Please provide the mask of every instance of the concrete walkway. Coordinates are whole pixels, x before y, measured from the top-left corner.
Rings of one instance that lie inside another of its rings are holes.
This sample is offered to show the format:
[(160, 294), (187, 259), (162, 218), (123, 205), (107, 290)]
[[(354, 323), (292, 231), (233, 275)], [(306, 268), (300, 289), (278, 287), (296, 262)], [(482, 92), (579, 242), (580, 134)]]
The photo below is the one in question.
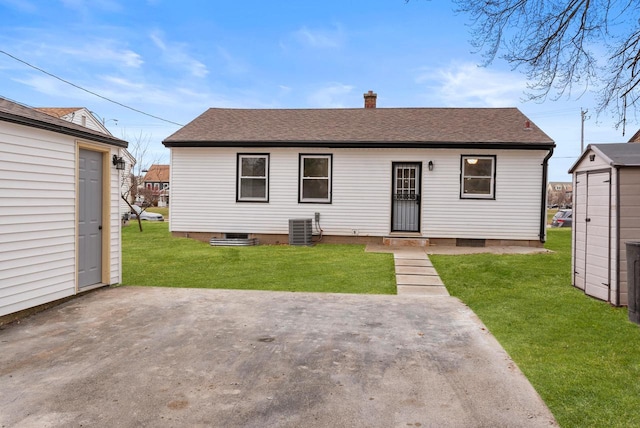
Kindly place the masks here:
[(397, 295), (443, 296), (450, 296), (443, 283), (424, 250), (419, 248), (413, 248), (411, 249), (395, 249), (394, 256), (397, 290)]
[(488, 253), (497, 254), (526, 254), (545, 253), (550, 251), (543, 248), (510, 246), (478, 247), (437, 246), (423, 247), (411, 247), (376, 245), (367, 245), (364, 251), (371, 252), (394, 253), (394, 258), (397, 289), (397, 295), (432, 296), (449, 296), (447, 289), (429, 259), (428, 254), (454, 255)]
[(397, 291), (397, 295), (427, 296), (449, 296), (447, 289), (429, 259), (424, 247), (402, 247), (371, 245), (366, 247), (365, 251), (370, 252), (378, 252), (393, 253), (394, 257)]

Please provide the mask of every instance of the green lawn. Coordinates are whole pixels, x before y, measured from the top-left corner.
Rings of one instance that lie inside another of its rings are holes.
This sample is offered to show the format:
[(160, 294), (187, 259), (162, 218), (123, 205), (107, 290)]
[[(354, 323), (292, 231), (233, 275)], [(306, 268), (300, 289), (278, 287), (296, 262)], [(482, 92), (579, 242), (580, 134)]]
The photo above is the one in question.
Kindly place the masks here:
[(396, 294), (393, 256), (388, 254), (364, 253), (364, 246), (348, 245), (316, 245), (312, 247), (268, 246), (242, 247), (212, 247), (208, 244), (185, 238), (174, 238), (169, 235), (167, 223), (143, 222), (143, 233), (139, 232), (136, 222), (132, 222), (128, 227), (123, 228), (123, 284), (173, 287), (272, 290), (322, 292), (387, 294)]
[(547, 247), (556, 253), (533, 255), (505, 255), (431, 256), (432, 261), (451, 294), (461, 299), (479, 316), (526, 375), (554, 414), (562, 427), (623, 427), (640, 426), (640, 328), (627, 321), (627, 308), (614, 308), (605, 303), (585, 296), (582, 291), (571, 286), (571, 229), (554, 229), (549, 231)]

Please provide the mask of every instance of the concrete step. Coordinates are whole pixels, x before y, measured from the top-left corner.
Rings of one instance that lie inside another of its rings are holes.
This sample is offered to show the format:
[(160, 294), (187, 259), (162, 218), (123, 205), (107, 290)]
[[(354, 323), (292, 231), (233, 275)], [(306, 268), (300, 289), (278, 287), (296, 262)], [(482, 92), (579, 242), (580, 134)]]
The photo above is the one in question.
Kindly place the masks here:
[(383, 237), (383, 245), (387, 246), (398, 247), (429, 247), (429, 239), (421, 237)]

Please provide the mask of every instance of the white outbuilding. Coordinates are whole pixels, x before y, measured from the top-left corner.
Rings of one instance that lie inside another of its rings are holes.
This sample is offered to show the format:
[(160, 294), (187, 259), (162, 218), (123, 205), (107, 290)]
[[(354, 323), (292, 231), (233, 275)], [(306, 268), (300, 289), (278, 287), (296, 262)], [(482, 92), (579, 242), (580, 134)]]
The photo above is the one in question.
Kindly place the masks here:
[(127, 142), (93, 129), (55, 117), (0, 97), (0, 317), (49, 303), (98, 287), (122, 282), (120, 181), (122, 153), (127, 146)]
[(627, 304), (626, 242), (640, 240), (640, 144), (628, 143), (590, 144), (569, 171), (573, 176), (574, 201), (573, 206), (573, 232), (572, 282), (575, 287), (583, 290), (586, 294), (618, 306)]

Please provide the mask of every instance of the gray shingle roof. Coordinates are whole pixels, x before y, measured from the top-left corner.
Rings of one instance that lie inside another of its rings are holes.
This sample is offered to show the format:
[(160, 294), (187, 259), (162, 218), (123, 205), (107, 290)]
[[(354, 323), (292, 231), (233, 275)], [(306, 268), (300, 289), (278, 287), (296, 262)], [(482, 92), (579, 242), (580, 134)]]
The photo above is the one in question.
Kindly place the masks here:
[(612, 144), (592, 144), (587, 148), (591, 147), (594, 151), (598, 151), (610, 160), (610, 166), (640, 166), (640, 144), (628, 143), (614, 143)]
[(552, 139), (541, 130), (516, 108), (405, 108), (347, 109), (227, 109), (211, 108), (162, 142), (169, 147), (210, 146), (320, 146), (343, 147), (450, 147), (460, 145), (503, 147), (517, 146), (523, 148), (551, 148), (555, 145)]
[(10, 122), (32, 127), (60, 133), (76, 137), (104, 143), (115, 146), (127, 148), (128, 144), (127, 142), (80, 125), (61, 119), (52, 116), (32, 108), (27, 107), (0, 97), (0, 121)]

